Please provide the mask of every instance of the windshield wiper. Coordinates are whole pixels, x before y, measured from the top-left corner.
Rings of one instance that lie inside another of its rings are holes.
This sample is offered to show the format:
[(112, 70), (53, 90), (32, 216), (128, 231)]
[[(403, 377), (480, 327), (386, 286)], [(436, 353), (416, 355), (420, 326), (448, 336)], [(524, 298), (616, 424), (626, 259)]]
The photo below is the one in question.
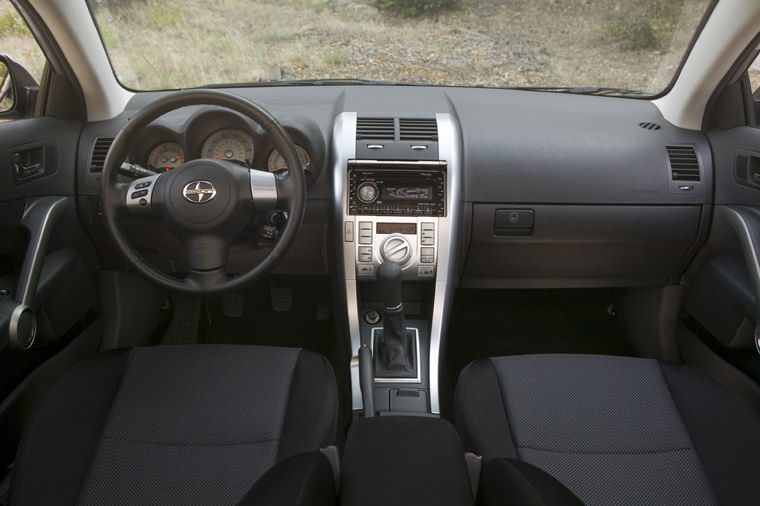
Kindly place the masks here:
[(390, 81), (386, 81), (359, 79), (335, 78), (337, 79), (311, 79), (289, 80), (279, 80), (238, 83), (210, 84), (199, 87), (202, 88), (227, 88), (250, 87), (287, 86), (308, 86), (329, 85), (333, 86), (348, 85), (377, 85), (386, 86), (407, 85), (407, 83), (401, 83)]
[(575, 94), (604, 96), (653, 96), (653, 94), (648, 92), (624, 88), (604, 87), (557, 87), (547, 86), (545, 87), (514, 87), (509, 89), (533, 91), (540, 91)]

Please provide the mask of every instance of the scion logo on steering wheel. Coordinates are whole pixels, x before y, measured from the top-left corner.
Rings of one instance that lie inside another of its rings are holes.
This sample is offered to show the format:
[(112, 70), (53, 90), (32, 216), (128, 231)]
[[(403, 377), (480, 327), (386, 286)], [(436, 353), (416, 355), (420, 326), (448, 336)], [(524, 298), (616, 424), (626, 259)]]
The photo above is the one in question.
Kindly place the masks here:
[(203, 203), (208, 202), (214, 198), (217, 192), (216, 188), (212, 182), (201, 180), (189, 182), (183, 189), (183, 195), (189, 202), (196, 203)]

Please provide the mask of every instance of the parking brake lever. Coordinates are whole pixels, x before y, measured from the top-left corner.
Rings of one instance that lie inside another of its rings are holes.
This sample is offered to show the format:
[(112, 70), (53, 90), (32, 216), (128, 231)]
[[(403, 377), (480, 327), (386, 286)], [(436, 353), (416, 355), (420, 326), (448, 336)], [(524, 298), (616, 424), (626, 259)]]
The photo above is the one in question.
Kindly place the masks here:
[(358, 353), (359, 363), (360, 386), (365, 418), (375, 417), (374, 398), (374, 381), (375, 377), (374, 370), (374, 364), (370, 347), (365, 344), (360, 347)]

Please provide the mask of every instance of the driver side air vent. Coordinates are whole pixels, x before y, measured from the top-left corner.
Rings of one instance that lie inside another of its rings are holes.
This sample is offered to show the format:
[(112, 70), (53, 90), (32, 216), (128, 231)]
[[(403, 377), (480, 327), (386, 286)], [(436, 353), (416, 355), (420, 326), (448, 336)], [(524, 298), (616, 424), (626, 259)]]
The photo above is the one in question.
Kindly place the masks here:
[(669, 162), (673, 181), (689, 181), (700, 182), (700, 169), (698, 159), (695, 150), (693, 146), (666, 146), (669, 158)]
[(409, 119), (403, 118), (399, 120), (400, 136), (400, 141), (438, 141), (437, 130), (437, 123), (435, 119)]
[(114, 139), (113, 137), (100, 137), (95, 140), (92, 152), (89, 167), (90, 172), (100, 172), (102, 171), (106, 156)]
[(394, 118), (357, 118), (357, 130), (356, 140), (388, 140), (393, 141), (395, 138), (395, 123)]

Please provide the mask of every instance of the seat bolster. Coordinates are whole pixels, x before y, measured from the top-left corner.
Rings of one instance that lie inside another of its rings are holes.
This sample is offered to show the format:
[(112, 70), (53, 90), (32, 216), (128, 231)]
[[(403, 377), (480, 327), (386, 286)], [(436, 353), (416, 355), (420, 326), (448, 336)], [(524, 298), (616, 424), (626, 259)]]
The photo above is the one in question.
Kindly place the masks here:
[(114, 350), (81, 362), (61, 376), (44, 396), (27, 423), (17, 454), (11, 489), (11, 505), (75, 504), (86, 477), (106, 420), (126, 367), (129, 350)]
[(253, 505), (280, 506), (332, 506), (337, 504), (337, 493), (332, 468), (326, 457), (319, 450), (292, 456), (280, 461), (263, 475), (238, 504), (242, 506)]
[(479, 486), (477, 506), (582, 506), (582, 502), (560, 482), (544, 471), (530, 464), (512, 459), (496, 458), (486, 463), (483, 470)]
[(490, 359), (479, 359), (468, 365), (460, 374), (455, 393), (455, 420), (465, 451), (470, 451), (483, 456), (486, 461), (492, 458), (517, 458), (516, 448), (512, 439), (511, 430), (504, 405), (503, 397), (494, 366)]
[(717, 380), (697, 369), (679, 364), (661, 362), (660, 366), (664, 378), (698, 455), (703, 465), (709, 482), (720, 504), (750, 504), (758, 501), (757, 478), (760, 474), (760, 419), (742, 399)]
[(293, 456), (335, 443), (338, 423), (339, 406), (338, 395), (335, 387), (336, 381), (332, 367), (325, 357), (315, 352), (302, 349), (299, 354), (292, 379), (286, 412), (280, 437), (277, 459), (278, 462)]

